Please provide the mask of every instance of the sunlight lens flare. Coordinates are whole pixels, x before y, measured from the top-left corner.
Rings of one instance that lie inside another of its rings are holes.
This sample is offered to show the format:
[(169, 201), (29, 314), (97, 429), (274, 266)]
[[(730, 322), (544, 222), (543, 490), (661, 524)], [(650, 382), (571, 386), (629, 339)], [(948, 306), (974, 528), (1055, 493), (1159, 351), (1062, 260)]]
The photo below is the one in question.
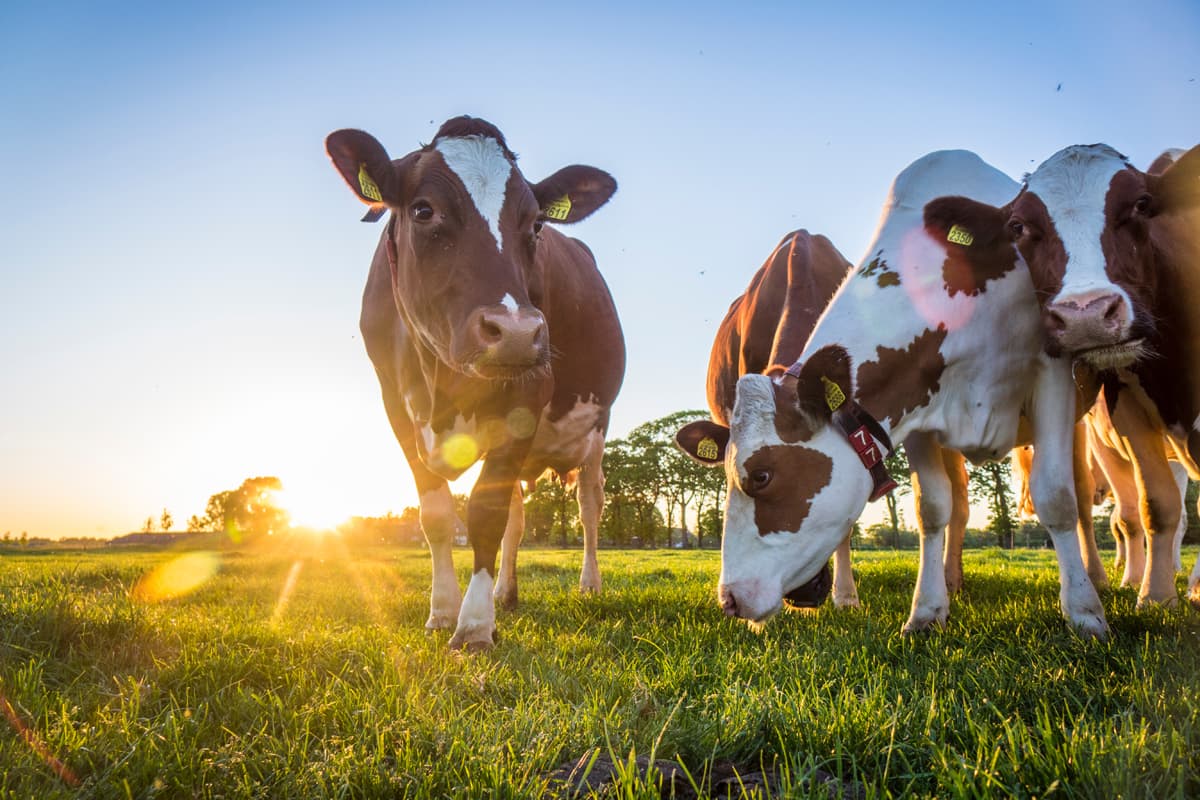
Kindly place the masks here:
[(470, 435), (459, 433), (449, 437), (442, 446), (442, 456), (446, 464), (456, 469), (464, 469), (470, 466), (479, 458), (479, 448), (475, 440)]
[(303, 560), (296, 560), (292, 565), (286, 578), (270, 620), (272, 625), (276, 624), (281, 620), (296, 586), (303, 564)]
[(135, 601), (152, 603), (176, 598), (193, 592), (215, 575), (219, 568), (219, 559), (216, 553), (207, 551), (200, 551), (184, 554), (159, 565), (139, 579), (130, 593)]

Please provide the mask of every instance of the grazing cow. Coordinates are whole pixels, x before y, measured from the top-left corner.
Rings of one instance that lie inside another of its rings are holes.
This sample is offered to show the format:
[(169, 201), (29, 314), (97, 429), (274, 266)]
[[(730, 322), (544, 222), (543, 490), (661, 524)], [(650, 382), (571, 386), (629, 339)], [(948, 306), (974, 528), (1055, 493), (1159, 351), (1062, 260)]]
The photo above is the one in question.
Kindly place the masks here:
[[(1196, 310), (1200, 296), (1200, 147), (1161, 155), (1150, 172), (1141, 172), (1110, 146), (1099, 144), (1069, 147), (1052, 156), (1029, 175), (1019, 196), (1010, 204), (979, 213), (979, 228), (991, 233), (1008, 229), (1029, 265), (1038, 294), (1047, 300), (1044, 315), (1048, 352), (1069, 354), (1105, 375), (1107, 401), (1119, 433), (1127, 439), (1141, 496), (1141, 522), (1149, 537), (1148, 561), (1139, 592), (1139, 605), (1178, 603), (1174, 580), (1173, 538), (1183, 509), (1167, 457), (1171, 453), (1195, 477), (1200, 477), (1200, 327)], [(1200, 561), (1189, 580), (1189, 600), (1200, 608)], [(1144, 420), (1142, 430), (1125, 430), (1117, 417)]]
[[(727, 427), (735, 404), (737, 379), (748, 373), (782, 374), (799, 357), (822, 311), (853, 267), (826, 237), (799, 230), (786, 235), (752, 279), (745, 292), (733, 301), (716, 334), (709, 363), (707, 381), (707, 397), (713, 421)], [(832, 585), (833, 601), (838, 608), (860, 605), (850, 564), (850, 531), (834, 551), (832, 580), (826, 566), (810, 582), (788, 593), (785, 598), (792, 606), (813, 607), (822, 604)], [(960, 454), (948, 450), (946, 467), (955, 485), (955, 514), (951, 526), (951, 540), (957, 535), (960, 547), (969, 510), (964, 462)], [(707, 424), (682, 428), (677, 440), (686, 453), (695, 450), (699, 441), (688, 442), (693, 431), (703, 440)], [(947, 563), (947, 579), (954, 592), (961, 584), (961, 550), (956, 581), (950, 576), (951, 564)], [(886, 282), (895, 274), (881, 271), (878, 278)]]
[[(352, 191), (370, 207), (367, 220), (392, 212), (373, 259), (364, 294), (360, 325), (367, 351), (376, 369), (388, 418), (411, 468), (419, 494), (421, 522), (434, 562), (428, 629), (456, 627), (449, 646), (474, 650), (493, 646), (495, 626), (494, 596), (506, 608), (517, 604), (516, 551), (525, 525), (520, 480), (532, 480), (549, 467), (563, 476), (578, 470), (580, 512), (585, 532), (585, 553), (580, 585), (584, 591), (600, 590), (596, 545), (603, 494), (602, 455), (611, 407), (624, 377), (624, 343), (615, 307), (588, 247), (543, 223), (573, 223), (586, 217), (610, 199), (617, 186), (609, 174), (588, 166), (568, 166), (538, 183), (527, 183), (498, 128), (483, 120), (461, 117), (446, 121), (429, 144), (393, 162), (378, 141), (360, 130), (340, 130), (327, 137), (326, 151)], [(451, 558), (451, 538), (457, 525), (447, 484), (481, 458), (484, 463), (469, 500), (467, 528), (475, 559), (465, 597), (460, 593)], [(497, 577), (495, 559), (503, 541), (502, 563)]]
[(869, 254), (833, 297), (796, 362), (779, 378), (749, 373), (738, 379), (729, 428), (712, 422), (689, 433), (692, 456), (725, 465), (729, 484), (718, 595), (726, 614), (757, 621), (777, 613), (786, 594), (814, 579), (868, 501), (889, 489), (880, 461), (892, 437), (903, 439), (913, 472), (922, 545), (917, 585), (905, 633), (943, 625), (949, 613), (942, 558), (943, 540), (954, 502), (942, 452), (951, 448), (974, 460), (999, 459), (1013, 449), (1023, 415), (1036, 447), (1031, 481), (1035, 504), (1054, 541), (1060, 569), (1063, 614), (1085, 635), (1104, 636), (1108, 628), (1098, 596), (1084, 568), (1075, 532), (1076, 514), (1071, 469), (1075, 393), (1070, 361), (1045, 354), (1039, 318), (1040, 310), (1028, 270), (1007, 236), (976, 227), (977, 215), (1016, 196), (1019, 185), (969, 152), (944, 150), (919, 159), (896, 177)]

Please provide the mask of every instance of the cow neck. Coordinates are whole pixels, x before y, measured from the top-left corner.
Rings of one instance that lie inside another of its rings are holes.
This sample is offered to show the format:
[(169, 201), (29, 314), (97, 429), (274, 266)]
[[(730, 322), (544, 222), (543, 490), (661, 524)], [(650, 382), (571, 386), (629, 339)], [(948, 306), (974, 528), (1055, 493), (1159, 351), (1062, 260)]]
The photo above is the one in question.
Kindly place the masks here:
[[(888, 472), (884, 462), (885, 457), (894, 454), (894, 446), (886, 429), (854, 399), (845, 397), (839, 390), (834, 397), (827, 393), (826, 401), (831, 411), (831, 421), (847, 440), (872, 478), (874, 485), (868, 501), (873, 502), (897, 488), (897, 484)], [(785, 372), (785, 376), (798, 379), (803, 362), (797, 361)]]

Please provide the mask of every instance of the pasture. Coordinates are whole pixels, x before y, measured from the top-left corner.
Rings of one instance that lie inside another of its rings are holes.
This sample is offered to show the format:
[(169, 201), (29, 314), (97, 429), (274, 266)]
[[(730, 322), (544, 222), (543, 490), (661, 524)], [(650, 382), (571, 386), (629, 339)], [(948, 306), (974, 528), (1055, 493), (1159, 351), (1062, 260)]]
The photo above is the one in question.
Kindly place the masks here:
[[(917, 567), (915, 552), (855, 552), (863, 609), (784, 613), (758, 632), (721, 616), (713, 596), (720, 555), (711, 551), (603, 551), (601, 596), (578, 595), (578, 551), (526, 550), (520, 561), (521, 609), (499, 613), (500, 643), (492, 653), (467, 658), (447, 651), (448, 634), (426, 635), (429, 556), (420, 549), (381, 549), (352, 554), (332, 538), (301, 553), (221, 552), (211, 577), (187, 596), (151, 602), (137, 581), (176, 553), (106, 552), (0, 555), (0, 771), (1, 797), (542, 797), (551, 771), (596, 750), (617, 762), (611, 797), (658, 797), (655, 778), (625, 767), (635, 755), (674, 760), (689, 774), (683, 796), (714, 774), (769, 772), (777, 776), (772, 797), (1194, 797), (1200, 794), (1200, 615), (1188, 608), (1136, 612), (1131, 589), (1103, 593), (1113, 635), (1105, 642), (1084, 641), (1071, 634), (1058, 612), (1058, 574), (1050, 551), (967, 551), (965, 592), (953, 602), (949, 627), (939, 634), (901, 638)], [(810, 778), (819, 770), (842, 779), (840, 796)], [(469, 576), (470, 551), (454, 553), (461, 583)]]

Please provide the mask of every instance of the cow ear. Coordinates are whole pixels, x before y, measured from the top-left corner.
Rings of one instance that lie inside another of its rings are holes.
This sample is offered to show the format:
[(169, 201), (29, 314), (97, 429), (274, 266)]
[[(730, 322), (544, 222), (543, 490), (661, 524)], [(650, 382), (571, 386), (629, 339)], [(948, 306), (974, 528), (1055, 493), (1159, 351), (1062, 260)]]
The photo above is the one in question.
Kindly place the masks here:
[(1155, 180), (1152, 175), (1148, 180), (1149, 187), (1156, 200), (1155, 206), (1157, 212), (1171, 212), (1188, 210), (1200, 206), (1200, 146), (1196, 146), (1182, 155)]
[(590, 166), (574, 165), (562, 169), (531, 187), (544, 217), (550, 222), (572, 223), (582, 220), (606, 203), (616, 191), (617, 185), (615, 179), (606, 172)]
[(679, 430), (675, 437), (676, 443), (681, 450), (696, 461), (707, 466), (717, 466), (723, 464), (730, 433), (730, 429), (708, 419), (690, 423)]
[(395, 201), (395, 172), (392, 162), (383, 146), (371, 135), (361, 130), (343, 129), (331, 133), (325, 140), (326, 151), (347, 184), (361, 201), (372, 207), (363, 221), (374, 221), (380, 217), (388, 204)]
[(960, 196), (949, 196), (932, 199), (924, 208), (924, 226), (933, 238), (946, 242), (947, 248), (975, 248), (986, 250), (995, 245), (998, 240), (1010, 238), (1007, 227), (1008, 219), (1011, 211), (1010, 207), (998, 207)]
[(826, 420), (852, 396), (850, 376), (850, 357), (845, 349), (836, 345), (829, 345), (818, 350), (809, 357), (798, 370), (792, 369), (782, 379), (782, 386), (791, 387), (793, 380), (797, 408), (811, 419)]

